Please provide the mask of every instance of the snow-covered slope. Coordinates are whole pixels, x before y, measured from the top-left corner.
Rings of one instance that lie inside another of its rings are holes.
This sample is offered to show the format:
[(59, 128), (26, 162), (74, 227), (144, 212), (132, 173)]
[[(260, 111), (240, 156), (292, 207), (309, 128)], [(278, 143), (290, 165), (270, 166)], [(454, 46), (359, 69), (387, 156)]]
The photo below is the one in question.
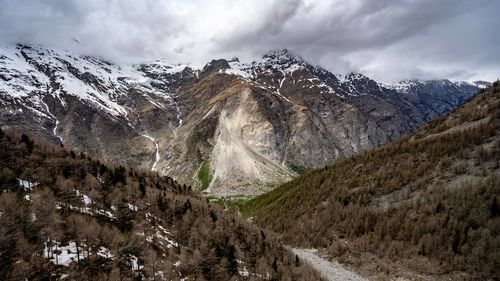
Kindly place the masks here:
[[(46, 49), (39, 47), (19, 45), (15, 47), (11, 46), (1, 49), (2, 56), (0, 62), (2, 66), (0, 73), (2, 80), (0, 91), (4, 96), (9, 95), (15, 98), (21, 98), (28, 97), (30, 93), (48, 92), (59, 100), (62, 106), (66, 106), (65, 100), (61, 98), (61, 94), (71, 95), (86, 103), (92, 104), (112, 115), (126, 117), (128, 109), (119, 103), (119, 98), (127, 95), (130, 88), (137, 88), (144, 92), (144, 95), (153, 95), (165, 98), (171, 97), (173, 93), (155, 88), (151, 84), (157, 80), (147, 77), (145, 72), (139, 70), (139, 66), (127, 65), (115, 65), (94, 57), (86, 56), (77, 56), (68, 52)], [(155, 70), (161, 67), (161, 73), (176, 73), (182, 71), (178, 65), (172, 66), (164, 64), (156, 64), (148, 66), (143, 66), (142, 70), (148, 69)]]
[(419, 91), (427, 91), (430, 93), (435, 93), (441, 91), (445, 93), (448, 92), (453, 93), (454, 91), (461, 92), (465, 92), (469, 89), (466, 88), (484, 88), (490, 85), (491, 83), (484, 81), (476, 81), (471, 83), (469, 82), (461, 81), (453, 82), (449, 80), (427, 80), (429, 81), (421, 80), (404, 80), (394, 83), (385, 83), (381, 85), (388, 89), (394, 90), (400, 93), (411, 94), (418, 94)]
[[(153, 167), (155, 163), (149, 164), (151, 158), (159, 158), (157, 135), (170, 131), (179, 125), (181, 116), (172, 112), (178, 109), (175, 92), (181, 79), (178, 75), (189, 69), (187, 65), (170, 65), (162, 61), (140, 65), (116, 65), (91, 56), (78, 56), (66, 51), (48, 49), (38, 46), (4, 46), (0, 50), (0, 101), (6, 109), (1, 112), (4, 126), (16, 126), (35, 131), (55, 141), (91, 152), (112, 160), (117, 159), (121, 162), (130, 162), (130, 154), (145, 158), (131, 163)], [(133, 140), (129, 143), (110, 149), (116, 143), (102, 134), (110, 134), (113, 138), (125, 135)], [(153, 126), (143, 123), (153, 117), (162, 117), (164, 124)], [(156, 149), (153, 157), (150, 152), (151, 148)], [(105, 155), (101, 153), (110, 150)], [(91, 133), (87, 138), (86, 133)]]

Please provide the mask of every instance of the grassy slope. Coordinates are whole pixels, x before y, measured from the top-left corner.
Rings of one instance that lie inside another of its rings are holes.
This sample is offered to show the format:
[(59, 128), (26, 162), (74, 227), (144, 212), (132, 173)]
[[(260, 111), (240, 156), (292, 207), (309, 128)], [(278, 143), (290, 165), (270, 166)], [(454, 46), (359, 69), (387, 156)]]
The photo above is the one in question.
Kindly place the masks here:
[(201, 165), (199, 169), (197, 174), (198, 178), (201, 183), (201, 191), (207, 189), (212, 179), (212, 174), (211, 176), (209, 162), (210, 161), (204, 160)]
[[(348, 256), (368, 253), (391, 260), (410, 261), (414, 271), (433, 274), (449, 274), (454, 271), (462, 271), (460, 278), (487, 278), (498, 277), (500, 273), (500, 215), (498, 210), (500, 191), (499, 169), (500, 153), (500, 85), (497, 81), (490, 89), (480, 93), (469, 102), (448, 116), (431, 122), (409, 137), (383, 147), (362, 153), (323, 169), (311, 171), (298, 178), (248, 202), (242, 207), (242, 213), (247, 216), (254, 216), (257, 223), (278, 232), (290, 244), (326, 248), (330, 254), (352, 261)], [(434, 269), (427, 269), (416, 261), (423, 257), (436, 262)]]

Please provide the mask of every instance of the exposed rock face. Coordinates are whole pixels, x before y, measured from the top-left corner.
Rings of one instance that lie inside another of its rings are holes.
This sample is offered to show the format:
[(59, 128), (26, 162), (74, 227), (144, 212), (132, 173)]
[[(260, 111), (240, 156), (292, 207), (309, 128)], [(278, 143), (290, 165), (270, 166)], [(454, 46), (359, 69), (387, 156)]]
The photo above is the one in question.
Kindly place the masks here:
[(436, 81), (406, 81), (392, 85), (383, 85), (358, 73), (345, 76), (335, 75), (319, 67), (315, 67), (284, 50), (271, 52), (257, 62), (242, 63), (237, 60), (213, 60), (200, 71), (185, 65), (170, 65), (161, 61), (133, 66), (112, 64), (96, 58), (30, 46), (12, 46), (0, 48), (0, 121), (3, 128), (8, 127), (29, 130), (77, 150), (85, 151), (110, 162), (137, 166), (167, 174), (182, 182), (196, 186), (202, 186), (198, 173), (204, 163), (208, 164), (207, 190), (217, 195), (257, 194), (268, 190), (277, 184), (295, 176), (296, 172), (306, 168), (323, 166), (335, 160), (398, 138), (412, 131), (430, 119), (448, 112), (473, 95), (481, 84), (457, 83), (446, 80)]

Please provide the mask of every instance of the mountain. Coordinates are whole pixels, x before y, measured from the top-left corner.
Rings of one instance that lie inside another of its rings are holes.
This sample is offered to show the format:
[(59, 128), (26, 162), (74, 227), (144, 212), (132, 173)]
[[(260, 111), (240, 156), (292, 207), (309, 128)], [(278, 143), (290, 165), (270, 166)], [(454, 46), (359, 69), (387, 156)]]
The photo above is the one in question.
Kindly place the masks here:
[(252, 225), (242, 218), (230, 215), (217, 205), (213, 204), (191, 192), (190, 188), (179, 184), (168, 177), (162, 177), (153, 172), (107, 165), (84, 154), (79, 154), (31, 137), (25, 134), (6, 133), (0, 130), (0, 240), (0, 280), (9, 280), (321, 280), (318, 274), (288, 251), (273, 235)]
[(308, 169), (326, 165), (364, 150), (382, 145), (410, 133), (429, 120), (449, 112), (468, 99), (479, 89), (478, 84), (444, 80), (434, 81), (409, 81), (388, 85), (377, 82), (361, 74), (336, 75), (318, 66), (314, 66), (287, 50), (271, 51), (258, 61), (244, 63), (237, 60), (213, 60), (200, 70), (184, 64), (169, 64), (162, 60), (136, 65), (117, 65), (98, 58), (35, 46), (15, 45), (0, 48), (0, 123), (4, 129), (11, 128), (31, 132), (77, 151), (82, 151), (111, 163), (148, 169), (170, 176), (181, 182), (220, 196), (260, 194)]
[(322, 169), (313, 170), (274, 190), (249, 201), (243, 207), (241, 212), (247, 216), (252, 216), (256, 223), (277, 232), (286, 243), (297, 246), (320, 248), (323, 254), (354, 267), (371, 280), (388, 280), (394, 278), (401, 280), (497, 280), (500, 275), (500, 82), (496, 81), (491, 87), (482, 90), (468, 102), (445, 117), (434, 120), (403, 139), (350, 157)]

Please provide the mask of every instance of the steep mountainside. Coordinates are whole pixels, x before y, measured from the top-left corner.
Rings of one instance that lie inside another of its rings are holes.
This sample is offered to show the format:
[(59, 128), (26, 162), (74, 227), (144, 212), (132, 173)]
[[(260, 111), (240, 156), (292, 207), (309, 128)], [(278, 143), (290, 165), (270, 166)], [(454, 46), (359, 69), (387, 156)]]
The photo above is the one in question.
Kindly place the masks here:
[(290, 253), (270, 234), (248, 223), (244, 219), (232, 216), (217, 206), (191, 193), (190, 187), (183, 186), (169, 178), (159, 176), (155, 173), (106, 165), (84, 155), (65, 150), (58, 146), (34, 140), (26, 135), (6, 134), (0, 129), (0, 280), (223, 280), (321, 280), (315, 272)]
[(286, 242), (299, 246), (324, 249), (324, 253), (350, 264), (369, 277), (376, 280), (386, 280), (397, 277), (417, 280), (499, 280), (500, 270), (500, 82), (496, 81), (490, 88), (480, 92), (470, 101), (444, 118), (437, 119), (401, 140), (337, 162), (333, 165), (319, 170), (313, 170), (274, 190), (249, 201), (242, 209), (243, 213), (254, 218), (257, 223), (278, 232)]
[(450, 111), (473, 95), (478, 89), (478, 85), (446, 81), (407, 81), (394, 85), (383, 85), (360, 74), (339, 76), (312, 65), (285, 50), (271, 52), (258, 61), (243, 64), (237, 60), (214, 60), (201, 69), (194, 69), (185, 65), (172, 65), (159, 61), (138, 65), (115, 65), (94, 57), (78, 56), (63, 51), (49, 50), (41, 47), (17, 45), (0, 48), (0, 121), (3, 128), (14, 128), (30, 131), (78, 151), (84, 151), (109, 162), (151, 169), (219, 195), (259, 194), (311, 167), (319, 167), (361, 151), (387, 143), (411, 132), (430, 119)]

